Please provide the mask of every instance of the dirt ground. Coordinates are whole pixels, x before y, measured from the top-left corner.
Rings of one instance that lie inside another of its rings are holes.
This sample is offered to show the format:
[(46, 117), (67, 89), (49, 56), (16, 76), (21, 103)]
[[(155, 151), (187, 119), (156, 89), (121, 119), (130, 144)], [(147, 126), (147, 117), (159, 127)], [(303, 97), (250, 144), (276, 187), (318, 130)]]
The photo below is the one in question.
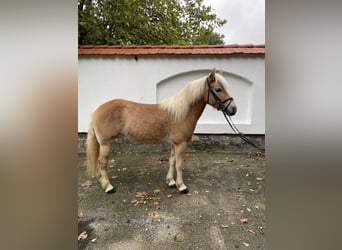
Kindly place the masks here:
[[(265, 158), (263, 153), (243, 143), (236, 137), (221, 136), (213, 140), (205, 136), (200, 136), (188, 145), (185, 160), (184, 181), (190, 191), (186, 194), (179, 193), (176, 189), (168, 187), (165, 181), (168, 168), (169, 145), (146, 145), (127, 142), (123, 139), (118, 139), (113, 148), (110, 158), (108, 173), (116, 192), (107, 195), (101, 188), (97, 180), (86, 177), (86, 156), (83, 149), (84, 137), (80, 139), (78, 190), (78, 227), (79, 249), (236, 249), (265, 249)], [(264, 138), (252, 138), (257, 140), (259, 145), (264, 146)]]

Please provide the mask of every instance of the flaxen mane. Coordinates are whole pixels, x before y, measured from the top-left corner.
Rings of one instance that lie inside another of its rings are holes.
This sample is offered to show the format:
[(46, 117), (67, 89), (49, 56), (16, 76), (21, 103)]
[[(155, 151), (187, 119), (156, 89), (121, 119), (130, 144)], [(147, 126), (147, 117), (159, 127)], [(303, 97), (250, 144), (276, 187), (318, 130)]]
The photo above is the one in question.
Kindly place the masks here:
[[(174, 116), (176, 120), (180, 120), (184, 118), (187, 114), (189, 110), (191, 104), (195, 103), (197, 100), (203, 96), (204, 88), (205, 90), (206, 77), (205, 77), (189, 82), (186, 86), (177, 93), (176, 94), (165, 99), (159, 104), (161, 108), (168, 111)], [(215, 74), (216, 79), (221, 82), (223, 87), (227, 90), (227, 83), (223, 77), (219, 74)]]

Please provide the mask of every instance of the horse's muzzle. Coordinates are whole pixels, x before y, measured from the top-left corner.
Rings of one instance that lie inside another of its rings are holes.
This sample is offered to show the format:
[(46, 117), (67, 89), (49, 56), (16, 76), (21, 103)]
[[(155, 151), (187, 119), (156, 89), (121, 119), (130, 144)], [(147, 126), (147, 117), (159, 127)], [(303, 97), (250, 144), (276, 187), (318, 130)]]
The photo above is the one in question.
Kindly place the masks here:
[(234, 98), (230, 98), (228, 99), (223, 102), (222, 103), (219, 108), (219, 110), (223, 111), (225, 113), (230, 116), (232, 116), (236, 114), (237, 110), (236, 104), (235, 103), (233, 99)]

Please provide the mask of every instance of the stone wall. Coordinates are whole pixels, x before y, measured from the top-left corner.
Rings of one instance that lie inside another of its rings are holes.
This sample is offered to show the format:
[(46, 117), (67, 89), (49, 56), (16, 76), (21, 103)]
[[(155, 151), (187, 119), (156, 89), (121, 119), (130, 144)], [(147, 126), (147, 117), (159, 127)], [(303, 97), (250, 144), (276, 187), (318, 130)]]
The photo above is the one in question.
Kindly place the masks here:
[[(186, 150), (191, 151), (192, 148), (197, 150), (202, 148), (207, 150), (220, 151), (225, 150), (237, 152), (243, 150), (260, 151), (247, 144), (236, 135), (223, 135), (195, 134), (193, 137), (191, 143), (190, 141)], [(162, 144), (143, 144), (131, 141), (124, 137), (118, 137), (112, 145), (112, 151), (119, 152), (131, 151), (144, 153), (151, 152), (170, 152), (170, 145), (166, 143)], [(86, 139), (87, 133), (78, 133), (78, 153), (86, 153)], [(265, 135), (248, 135), (247, 137), (259, 146), (263, 148), (265, 147)]]

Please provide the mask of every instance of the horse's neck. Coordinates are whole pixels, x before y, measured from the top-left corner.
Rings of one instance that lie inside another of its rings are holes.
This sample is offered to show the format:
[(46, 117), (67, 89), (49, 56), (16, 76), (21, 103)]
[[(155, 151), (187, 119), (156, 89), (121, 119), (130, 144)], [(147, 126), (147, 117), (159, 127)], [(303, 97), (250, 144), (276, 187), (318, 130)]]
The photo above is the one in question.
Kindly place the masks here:
[(204, 100), (201, 99), (191, 105), (188, 113), (190, 118), (195, 119), (196, 123), (200, 117), (205, 109), (206, 103)]

